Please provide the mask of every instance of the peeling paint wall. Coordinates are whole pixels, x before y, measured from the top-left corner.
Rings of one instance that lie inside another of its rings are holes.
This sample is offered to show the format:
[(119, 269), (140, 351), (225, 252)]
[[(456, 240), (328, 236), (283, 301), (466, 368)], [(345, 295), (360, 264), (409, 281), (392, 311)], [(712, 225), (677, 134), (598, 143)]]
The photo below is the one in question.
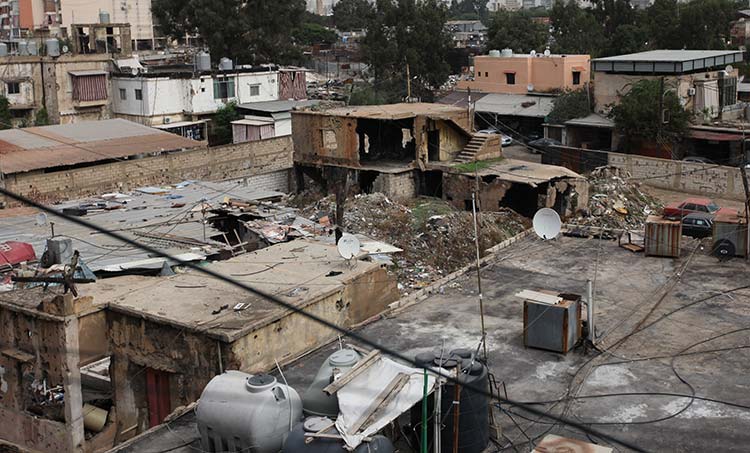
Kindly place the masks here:
[(359, 166), (359, 155), (360, 141), (356, 131), (358, 122), (356, 118), (352, 118), (328, 116), (298, 112), (292, 112), (292, 134), (294, 145), (294, 162), (323, 163), (355, 166)]

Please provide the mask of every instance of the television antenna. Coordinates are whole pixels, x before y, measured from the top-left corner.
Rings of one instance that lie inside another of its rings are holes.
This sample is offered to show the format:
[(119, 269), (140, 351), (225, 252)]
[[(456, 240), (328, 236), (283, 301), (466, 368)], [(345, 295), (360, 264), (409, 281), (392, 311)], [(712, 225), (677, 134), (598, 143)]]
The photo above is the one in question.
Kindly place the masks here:
[(543, 208), (538, 210), (533, 219), (533, 228), (535, 233), (544, 240), (550, 240), (555, 238), (560, 234), (562, 223), (560, 217), (557, 212), (550, 208)]

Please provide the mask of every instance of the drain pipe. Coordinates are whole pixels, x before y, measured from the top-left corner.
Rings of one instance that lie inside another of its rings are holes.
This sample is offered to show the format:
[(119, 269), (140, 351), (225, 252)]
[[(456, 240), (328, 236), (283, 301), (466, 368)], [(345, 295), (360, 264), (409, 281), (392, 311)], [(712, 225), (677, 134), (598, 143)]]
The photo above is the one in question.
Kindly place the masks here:
[(588, 279), (587, 282), (587, 308), (588, 330), (588, 339), (592, 345), (595, 344), (595, 337), (594, 308), (593, 289), (593, 285), (592, 280)]

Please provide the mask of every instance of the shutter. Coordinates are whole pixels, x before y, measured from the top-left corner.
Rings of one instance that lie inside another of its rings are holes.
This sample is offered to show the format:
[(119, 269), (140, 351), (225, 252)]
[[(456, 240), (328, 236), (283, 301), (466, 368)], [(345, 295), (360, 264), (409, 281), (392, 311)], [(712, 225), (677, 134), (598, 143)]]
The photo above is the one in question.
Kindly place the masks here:
[(73, 100), (82, 102), (102, 100), (107, 100), (107, 79), (105, 74), (99, 75), (73, 76)]

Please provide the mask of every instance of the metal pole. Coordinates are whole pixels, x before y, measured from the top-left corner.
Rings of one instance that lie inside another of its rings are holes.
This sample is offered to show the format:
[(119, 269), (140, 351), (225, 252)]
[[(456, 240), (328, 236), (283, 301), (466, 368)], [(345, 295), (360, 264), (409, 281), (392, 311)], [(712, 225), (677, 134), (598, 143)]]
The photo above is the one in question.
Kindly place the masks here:
[[(483, 304), (483, 297), (480, 270), (480, 255), (479, 234), (477, 216), (476, 195), (475, 191), (472, 195), (472, 202), (473, 218), (475, 238), (476, 258), (476, 267), (479, 302), (482, 342), (484, 357), (486, 361), (487, 359), (486, 332), (485, 327)], [(475, 168), (477, 164), (475, 161)]]
[(747, 169), (746, 170), (747, 162), (741, 166), (741, 173), (745, 195), (745, 217), (747, 233), (746, 240), (745, 254), (746, 260), (750, 260), (750, 190), (748, 186), (748, 182)]
[[(459, 434), (460, 412), (460, 399), (461, 387), (456, 381), (455, 388), (453, 406), (454, 415), (453, 438), (453, 453), (458, 453), (459, 445)], [(457, 367), (456, 377), (457, 379), (459, 375), (459, 371), (460, 367)]]
[(436, 386), (434, 392), (434, 403), (435, 407), (434, 424), (434, 430), (433, 449), (434, 453), (441, 453), (441, 406), (442, 378), (440, 374), (437, 375)]
[(427, 406), (428, 398), (428, 373), (426, 367), (424, 370), (423, 399), (422, 404), (422, 419), (421, 440), (422, 438), (421, 447), (421, 453), (428, 453), (427, 439), (428, 437), (428, 410)]
[(593, 284), (592, 280), (588, 279), (587, 282), (587, 307), (588, 331), (588, 340), (593, 344), (595, 343), (594, 320), (594, 309), (593, 288)]
[(406, 68), (407, 88), (407, 102), (411, 102), (411, 86), (410, 67), (408, 61), (406, 64)]

